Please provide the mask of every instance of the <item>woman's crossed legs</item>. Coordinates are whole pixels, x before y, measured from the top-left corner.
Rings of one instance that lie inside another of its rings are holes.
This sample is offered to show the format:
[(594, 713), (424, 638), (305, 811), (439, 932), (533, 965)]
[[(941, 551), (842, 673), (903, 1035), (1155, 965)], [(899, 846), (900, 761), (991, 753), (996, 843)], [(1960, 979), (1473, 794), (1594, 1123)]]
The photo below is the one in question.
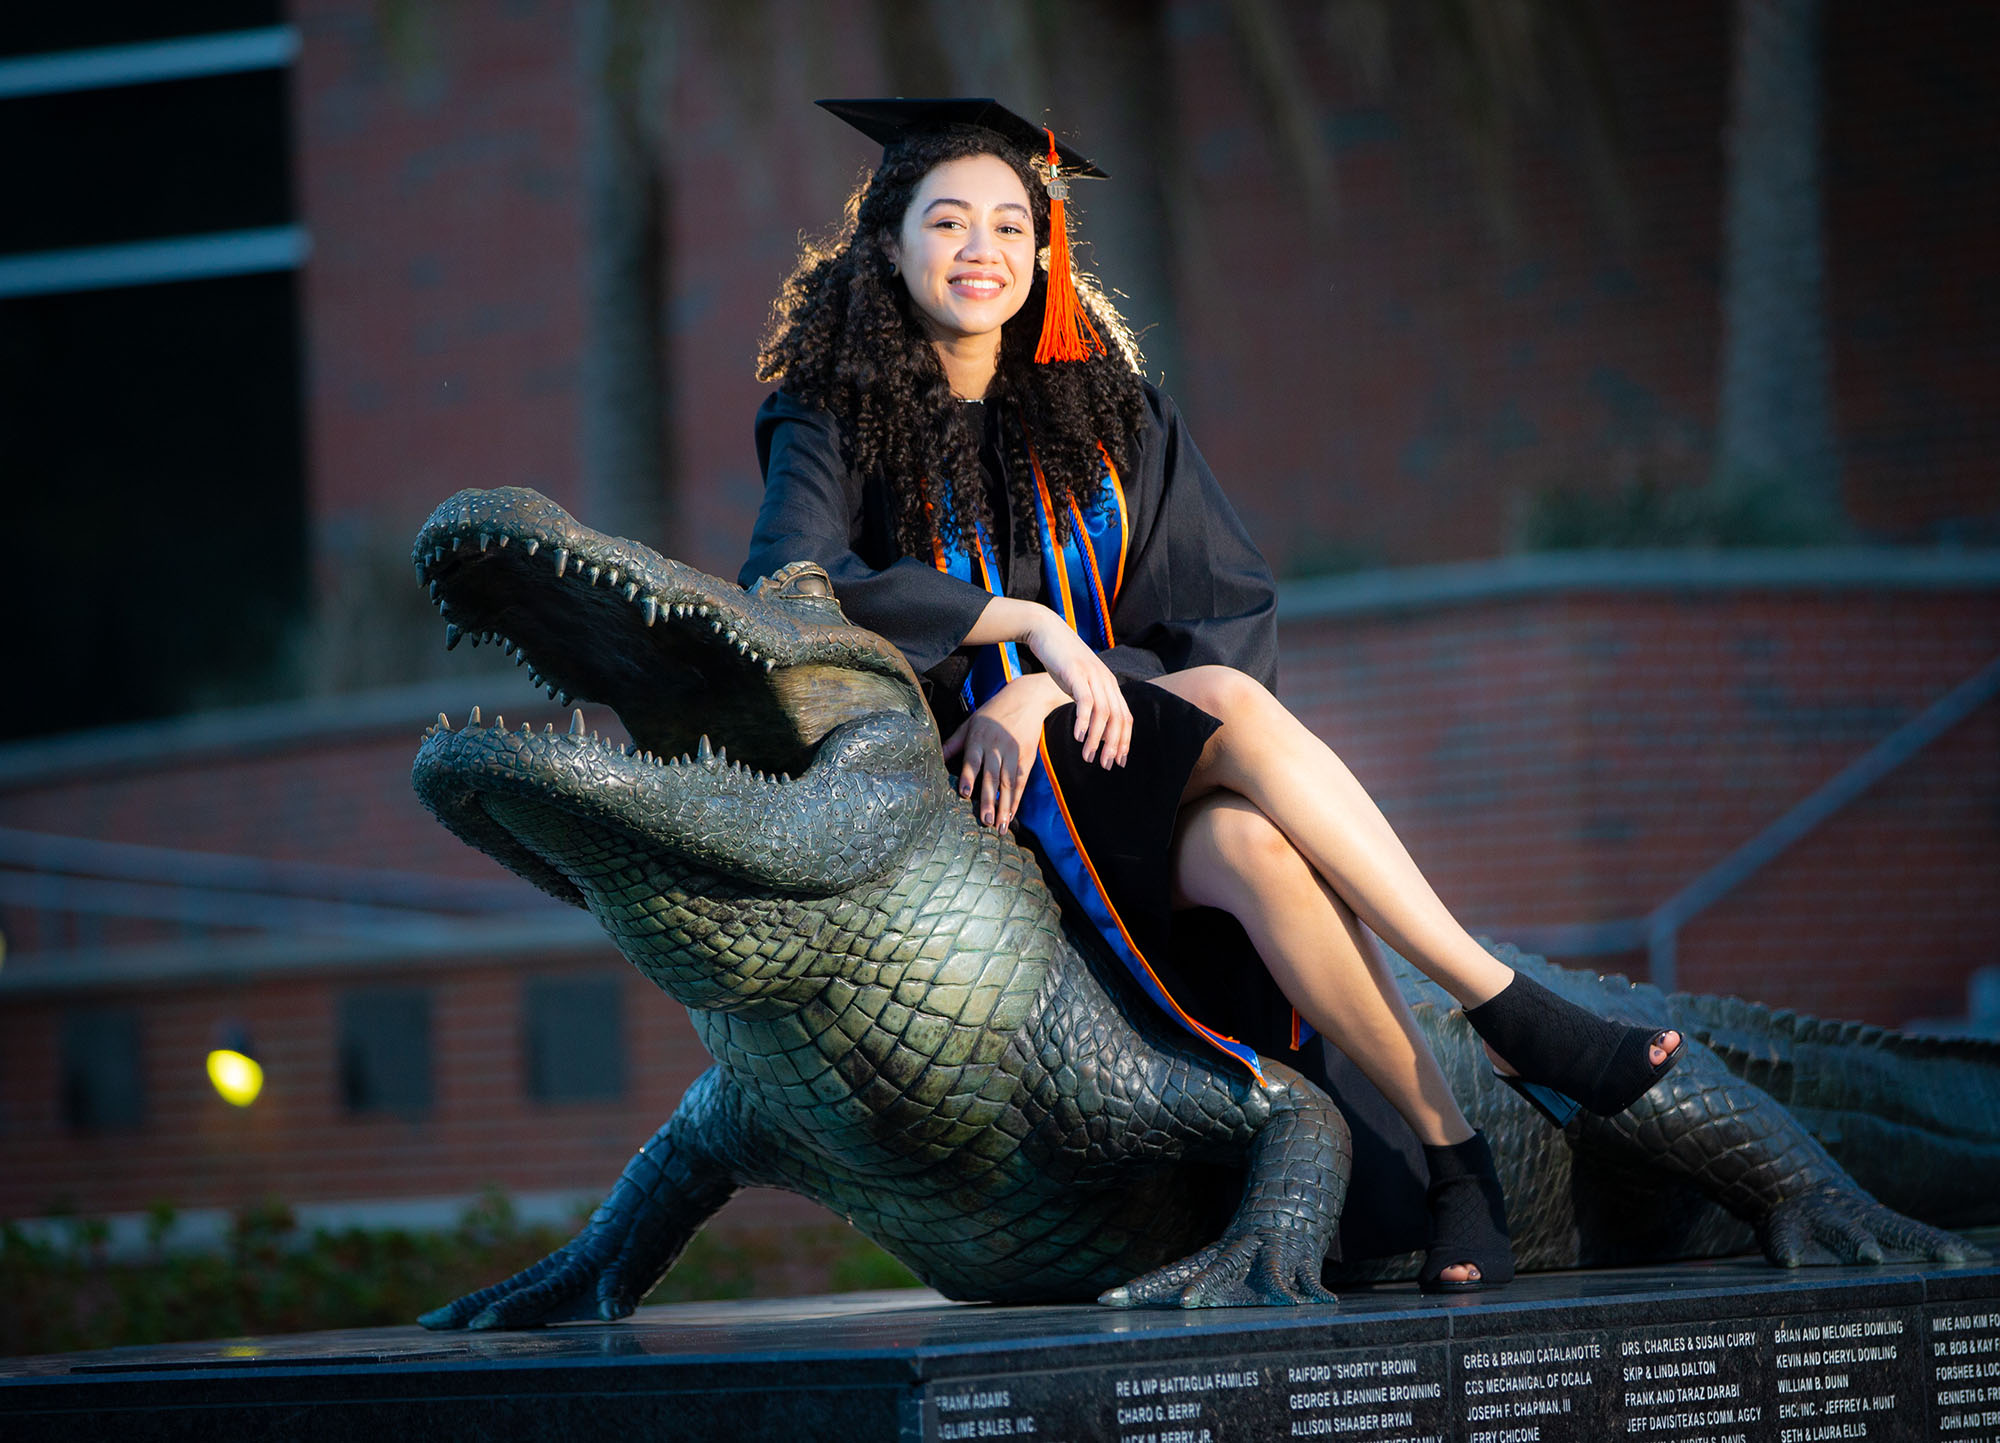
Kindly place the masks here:
[[(1254, 679), (1231, 668), (1209, 666), (1164, 676), (1153, 681), (1221, 720), (1186, 786), (1172, 860), (1177, 903), (1215, 906), (1237, 916), (1281, 989), (1306, 1020), (1350, 1057), (1401, 1113), (1422, 1142), (1433, 1147), (1462, 1144), (1473, 1135), (1385, 963), (1357, 920), (1364, 921), (1468, 1009), (1490, 1001), (1510, 985), (1515, 973), (1478, 944), (1444, 907), (1374, 802), (1333, 752)], [(1668, 1031), (1653, 1042), (1647, 1059), (1657, 1070), (1679, 1046), (1679, 1035)], [(1478, 1268), (1460, 1263), (1442, 1271), (1446, 1284), (1478, 1281)]]

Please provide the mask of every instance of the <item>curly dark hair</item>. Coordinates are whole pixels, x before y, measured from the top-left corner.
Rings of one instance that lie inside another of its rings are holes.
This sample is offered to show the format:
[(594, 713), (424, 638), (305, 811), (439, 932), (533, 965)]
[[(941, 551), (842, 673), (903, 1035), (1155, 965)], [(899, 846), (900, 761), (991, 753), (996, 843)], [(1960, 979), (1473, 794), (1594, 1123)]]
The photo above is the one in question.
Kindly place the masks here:
[[(994, 155), (1015, 168), (1029, 197), (1037, 251), (1049, 244), (1049, 200), (1029, 160), (994, 133), (966, 125), (915, 134), (894, 144), (848, 198), (842, 223), (823, 239), (808, 242), (773, 307), (772, 323), (758, 354), (757, 376), (805, 403), (827, 409), (837, 420), (846, 462), (860, 474), (881, 474), (891, 483), (898, 543), (906, 554), (927, 557), (948, 526), (969, 544), (975, 523), (990, 521), (979, 465), (981, 417), (956, 401), (905, 285), (894, 279), (885, 247), (895, 240), (922, 178), (941, 163), (976, 155)], [(1064, 528), (1070, 500), (1086, 506), (1105, 486), (1100, 442), (1122, 472), (1129, 466), (1146, 405), (1137, 350), (1129, 330), (1098, 286), (1079, 273), (1077, 291), (1108, 348), (1080, 362), (1034, 363), (1043, 315), (1047, 276), (1038, 268), (1027, 301), (1002, 330), (997, 374), (985, 400), (997, 404), (1011, 474), (1028, 477), (1030, 440)], [(1032, 488), (1016, 485), (1011, 499), (1017, 527), (1034, 526)]]

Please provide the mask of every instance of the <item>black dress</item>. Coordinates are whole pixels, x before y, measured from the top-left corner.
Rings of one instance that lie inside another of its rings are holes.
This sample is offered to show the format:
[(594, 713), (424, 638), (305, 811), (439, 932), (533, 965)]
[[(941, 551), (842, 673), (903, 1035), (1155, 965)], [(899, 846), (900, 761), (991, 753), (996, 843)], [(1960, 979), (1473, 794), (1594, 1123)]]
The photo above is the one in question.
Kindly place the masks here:
[[(1209, 1027), (1293, 1065), (1334, 1088), (1356, 1131), (1357, 1165), (1378, 1153), (1374, 1135), (1386, 1128), (1402, 1174), (1422, 1155), (1387, 1103), (1335, 1053), (1292, 1050), (1292, 1011), (1234, 919), (1208, 908), (1173, 914), (1169, 855), (1180, 795), (1217, 720), (1147, 679), (1205, 664), (1229, 665), (1276, 689), (1275, 583), (1193, 442), (1170, 399), (1147, 385), (1147, 420), (1122, 483), (1130, 516), (1130, 540), (1111, 618), (1116, 645), (1100, 655), (1119, 681), (1135, 720), (1127, 767), (1109, 770), (1082, 762), (1071, 704), (1055, 710), (1044, 726), (1046, 749), (1077, 829), (1121, 918), (1175, 1000)], [(992, 597), (900, 550), (886, 481), (855, 475), (843, 460), (835, 418), (778, 391), (757, 412), (756, 441), (766, 489), (740, 582), (747, 585), (797, 559), (824, 566), (847, 618), (898, 645), (921, 679), (944, 736), (966, 717), (960, 693), (973, 653), (960, 645)], [(982, 454), (1007, 596), (1040, 602), (1043, 579), (1038, 537), (1013, 535), (1006, 447), (1000, 444), (997, 411), (986, 418)], [(1343, 1226), (1343, 1247), (1350, 1258), (1421, 1245), (1421, 1238), (1384, 1248), (1370, 1208), (1355, 1197)], [(1384, 1216), (1421, 1219), (1421, 1189), (1414, 1215), (1403, 1185)], [(1043, 873), (1068, 914), (1083, 917), (1044, 858)], [(1025, 646), (1022, 664), (1039, 669)]]

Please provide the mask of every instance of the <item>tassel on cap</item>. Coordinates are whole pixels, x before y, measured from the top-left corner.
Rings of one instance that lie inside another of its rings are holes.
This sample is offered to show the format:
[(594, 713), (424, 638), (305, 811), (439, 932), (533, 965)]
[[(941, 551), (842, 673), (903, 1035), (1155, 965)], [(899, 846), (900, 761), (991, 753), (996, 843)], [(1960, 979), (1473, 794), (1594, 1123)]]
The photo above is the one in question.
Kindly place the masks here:
[(1058, 152), (1052, 130), (1045, 129), (1049, 151), (1040, 167), (1049, 199), (1049, 251), (1043, 327), (1034, 358), (1039, 365), (1055, 361), (1082, 361), (1106, 349), (1076, 292), (1067, 233), (1066, 208), (1068, 181), (1060, 174)]

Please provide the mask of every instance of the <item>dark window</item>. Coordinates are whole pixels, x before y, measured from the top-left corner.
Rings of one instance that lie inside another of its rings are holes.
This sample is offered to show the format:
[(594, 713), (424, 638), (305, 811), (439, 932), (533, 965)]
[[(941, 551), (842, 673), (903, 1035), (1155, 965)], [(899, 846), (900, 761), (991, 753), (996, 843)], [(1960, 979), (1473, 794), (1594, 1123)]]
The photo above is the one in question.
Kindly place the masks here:
[(61, 1053), (63, 1107), (66, 1121), (74, 1129), (91, 1132), (138, 1128), (144, 1122), (144, 1099), (139, 1020), (135, 1008), (74, 1010), (64, 1016)]
[(529, 1096), (539, 1101), (561, 1102), (615, 1099), (623, 1094), (624, 1082), (619, 1003), (621, 979), (616, 978), (534, 979), (525, 985), (523, 1001), (525, 1060)]
[[(77, 703), (67, 717), (32, 707), (0, 719), (0, 738), (170, 715), (193, 707), (264, 700), (293, 684), (287, 657), (306, 615), (306, 504), (298, 282), (291, 271), (205, 275), (121, 285), (72, 254), (69, 269), (20, 282), (0, 302), (0, 461), (12, 535), (34, 539), (0, 578), (0, 613), (40, 618), (14, 637), (13, 668)], [(199, 245), (219, 234), (282, 228), (297, 218), (291, 176), (290, 68), (270, 68), (0, 98), (0, 262), (24, 254), (163, 240)], [(284, 9), (272, 0), (108, 0), (83, 6), (0, 3), (0, 58), (164, 39), (201, 44), (202, 35), (277, 24)], [(73, 558), (94, 548), (116, 552), (115, 581), (84, 586)]]
[[(255, 699), (258, 680), (271, 674), (304, 604), (305, 519), (294, 276), (270, 274), (0, 300), (0, 461), (13, 535), (36, 540), (17, 548), (0, 588), (5, 614), (41, 618), (9, 639), (9, 657), (27, 674), (77, 704), (69, 716), (28, 706), (0, 719), (0, 737), (171, 714), (203, 701)], [(115, 585), (83, 585), (73, 559), (96, 546), (116, 550)]]
[(9, 203), (0, 209), (0, 253), (34, 252), (284, 224), (292, 219), (287, 71), (261, 70), (7, 99), (0, 107), (0, 153), (6, 154)]
[(385, 988), (348, 992), (341, 1002), (341, 1082), (344, 1105), (355, 1113), (389, 1112), (415, 1116), (430, 1110), (433, 1094), (431, 1052), (431, 1004), (427, 988)]

